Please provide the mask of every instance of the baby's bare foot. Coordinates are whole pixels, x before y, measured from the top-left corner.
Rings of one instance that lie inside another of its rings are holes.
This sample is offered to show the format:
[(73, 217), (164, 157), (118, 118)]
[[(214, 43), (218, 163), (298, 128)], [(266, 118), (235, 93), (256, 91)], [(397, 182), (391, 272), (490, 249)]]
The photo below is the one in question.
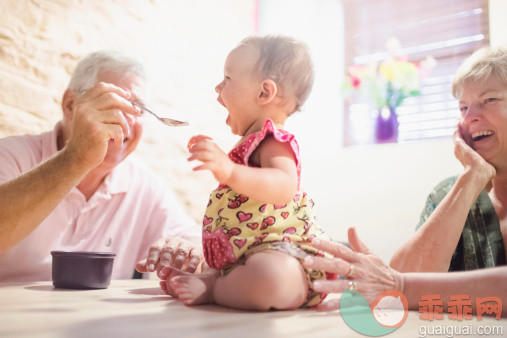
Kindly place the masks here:
[(213, 295), (214, 284), (216, 280), (220, 275), (220, 270), (210, 269), (205, 272), (200, 274), (186, 275), (182, 275), (174, 277), (169, 280), (169, 284), (176, 294), (179, 299), (186, 305), (210, 304), (215, 303)]
[(193, 274), (186, 272), (170, 267), (163, 267), (158, 273), (158, 277), (162, 279), (160, 282), (160, 286), (163, 292), (168, 295), (172, 297), (177, 297), (176, 293), (174, 291), (171, 287), (169, 281), (171, 279), (176, 276), (183, 275), (185, 275), (192, 276)]

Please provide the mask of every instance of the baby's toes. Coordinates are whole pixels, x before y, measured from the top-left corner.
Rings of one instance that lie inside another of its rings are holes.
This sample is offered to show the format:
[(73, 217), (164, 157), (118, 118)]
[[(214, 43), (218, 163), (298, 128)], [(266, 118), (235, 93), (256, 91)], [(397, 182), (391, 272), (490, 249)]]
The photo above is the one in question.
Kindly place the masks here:
[(168, 294), (166, 283), (165, 281), (160, 281), (159, 284), (162, 290), (165, 294)]
[(169, 280), (169, 286), (178, 294), (189, 291), (188, 289), (188, 285), (178, 277), (174, 277)]
[(188, 293), (183, 293), (179, 295), (179, 299), (184, 303), (182, 304), (188, 305), (192, 305), (195, 299), (195, 298), (192, 294)]
[(164, 293), (172, 297), (176, 297), (176, 294), (174, 290), (167, 281), (160, 281), (160, 286)]

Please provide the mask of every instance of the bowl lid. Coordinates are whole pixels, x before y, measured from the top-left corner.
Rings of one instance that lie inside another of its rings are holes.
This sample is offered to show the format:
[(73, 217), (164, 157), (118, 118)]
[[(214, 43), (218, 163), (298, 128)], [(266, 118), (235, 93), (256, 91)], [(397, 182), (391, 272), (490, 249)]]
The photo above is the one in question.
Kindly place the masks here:
[(101, 252), (81, 251), (51, 251), (51, 255), (54, 256), (76, 257), (80, 257), (99, 258), (109, 258), (114, 257), (117, 255), (115, 253), (109, 252)]

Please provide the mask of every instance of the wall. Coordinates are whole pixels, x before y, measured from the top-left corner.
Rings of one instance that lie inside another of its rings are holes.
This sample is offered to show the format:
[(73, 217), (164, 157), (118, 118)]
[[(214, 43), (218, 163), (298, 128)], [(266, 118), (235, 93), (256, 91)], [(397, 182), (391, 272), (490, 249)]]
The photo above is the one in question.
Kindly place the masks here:
[(175, 190), (188, 211), (197, 219), (201, 219), (209, 193), (215, 182), (210, 174), (195, 174), (187, 162), (186, 142), (192, 134), (207, 132), (227, 147), (235, 140), (221, 136), (230, 134), (224, 123), (226, 112), (216, 101), (214, 86), (223, 78), (223, 64), (228, 51), (244, 37), (255, 32), (254, 0), (235, 1), (231, 0), (188, 0), (182, 1), (150, 0), (49, 0), (45, 1), (5, 0), (0, 2), (2, 17), (0, 21), (0, 137), (26, 133), (37, 133), (51, 129), (61, 117), (60, 100), (76, 63), (86, 54), (99, 49), (114, 49), (138, 56), (147, 65), (151, 83), (152, 99), (150, 105), (158, 112), (189, 120), (192, 126), (185, 128), (167, 128), (147, 115), (145, 122), (145, 133), (136, 154), (147, 161), (149, 165), (165, 178), (171, 188)]
[(507, 1), (503, 0), (489, 0), (489, 9), (490, 31), (490, 40), (492, 46), (497, 46), (503, 44), (507, 44), (507, 22), (506, 18), (507, 12)]
[(394, 144), (361, 147), (337, 150), (330, 149), (312, 153), (307, 159), (307, 170), (318, 174), (307, 176), (306, 186), (316, 199), (321, 222), (335, 239), (346, 240), (346, 228), (355, 225), (361, 238), (372, 250), (388, 261), (400, 244), (412, 236), (427, 195), (438, 182), (461, 171), (459, 163), (454, 159), (451, 140), (436, 141), (407, 144)]

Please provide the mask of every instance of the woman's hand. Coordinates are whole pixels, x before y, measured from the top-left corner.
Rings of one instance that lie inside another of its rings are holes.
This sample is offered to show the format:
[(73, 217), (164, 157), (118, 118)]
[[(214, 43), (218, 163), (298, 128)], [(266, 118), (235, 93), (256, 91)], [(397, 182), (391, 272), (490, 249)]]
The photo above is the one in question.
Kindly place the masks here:
[(470, 147), (464, 139), (461, 130), (459, 123), (455, 130), (453, 135), (454, 151), (455, 156), (460, 162), (463, 166), (465, 170), (474, 173), (484, 186), (496, 175), (496, 169), (474, 150)]
[(232, 174), (235, 164), (230, 159), (225, 152), (216, 145), (209, 136), (199, 135), (191, 137), (187, 146), (189, 151), (192, 154), (187, 161), (198, 160), (204, 163), (192, 169), (195, 171), (204, 170), (210, 170), (218, 181), (221, 183), (227, 184)]
[(333, 258), (317, 257), (309, 257), (305, 258), (304, 263), (306, 267), (318, 270), (323, 270), (332, 273), (336, 273), (347, 277), (347, 279), (342, 279), (325, 281), (321, 280), (313, 282), (313, 290), (318, 292), (333, 293), (341, 293), (346, 289), (350, 288), (349, 282), (354, 281), (356, 285), (356, 290), (362, 294), (371, 305), (378, 295), (384, 291), (394, 289), (402, 291), (402, 279), (401, 274), (391, 268), (375, 255), (360, 241), (354, 228), (348, 228), (348, 235), (349, 243), (353, 250), (342, 244), (320, 239), (313, 239), (312, 244), (315, 248), (325, 251), (334, 256)]

